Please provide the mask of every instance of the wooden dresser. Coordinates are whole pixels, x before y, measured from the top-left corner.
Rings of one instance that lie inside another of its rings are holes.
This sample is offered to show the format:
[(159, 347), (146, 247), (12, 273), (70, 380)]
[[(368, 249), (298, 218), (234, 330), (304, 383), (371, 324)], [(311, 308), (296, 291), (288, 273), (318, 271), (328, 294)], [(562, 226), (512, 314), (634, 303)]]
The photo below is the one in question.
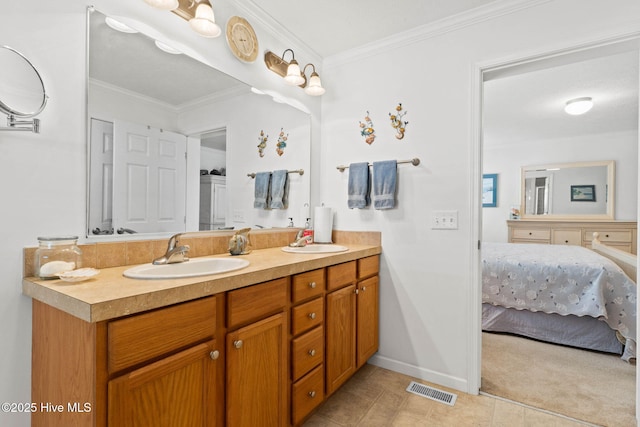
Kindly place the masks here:
[(527, 220), (508, 220), (508, 242), (513, 243), (532, 243), (576, 245), (590, 248), (594, 232), (599, 232), (601, 241), (609, 246), (617, 248), (633, 254), (637, 254), (637, 221), (605, 221), (599, 220), (595, 221)]

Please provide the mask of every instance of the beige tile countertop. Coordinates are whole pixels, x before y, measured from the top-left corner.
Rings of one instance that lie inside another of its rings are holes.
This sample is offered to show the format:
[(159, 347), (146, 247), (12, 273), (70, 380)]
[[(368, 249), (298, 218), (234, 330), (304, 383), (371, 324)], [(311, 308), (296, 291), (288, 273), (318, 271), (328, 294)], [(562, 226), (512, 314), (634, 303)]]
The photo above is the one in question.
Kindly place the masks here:
[[(350, 249), (346, 252), (317, 254), (299, 254), (285, 253), (278, 247), (253, 250), (250, 254), (239, 256), (251, 262), (249, 266), (240, 270), (220, 274), (178, 279), (157, 279), (145, 280), (126, 278), (122, 273), (132, 265), (106, 268), (101, 269), (99, 275), (85, 282), (69, 283), (59, 280), (40, 280), (35, 277), (24, 277), (23, 282), (23, 294), (50, 305), (88, 322), (98, 322), (219, 293), (270, 280), (382, 253), (380, 245), (344, 244)], [(229, 253), (210, 257), (230, 257)]]

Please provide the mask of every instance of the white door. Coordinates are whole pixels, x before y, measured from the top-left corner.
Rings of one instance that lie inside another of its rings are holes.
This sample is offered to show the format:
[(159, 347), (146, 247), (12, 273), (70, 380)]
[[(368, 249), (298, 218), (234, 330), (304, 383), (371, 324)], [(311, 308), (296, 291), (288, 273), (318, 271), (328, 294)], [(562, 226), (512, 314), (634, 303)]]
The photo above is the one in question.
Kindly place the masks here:
[(113, 123), (91, 118), (91, 134), (90, 139), (91, 143), (90, 164), (91, 183), (89, 203), (89, 227), (88, 234), (91, 235), (93, 230), (98, 229), (101, 231), (110, 231), (112, 227), (113, 173)]
[(114, 229), (124, 228), (139, 232), (180, 232), (185, 230), (186, 164), (186, 136), (145, 126), (115, 120), (114, 127), (114, 175), (113, 180), (114, 202)]

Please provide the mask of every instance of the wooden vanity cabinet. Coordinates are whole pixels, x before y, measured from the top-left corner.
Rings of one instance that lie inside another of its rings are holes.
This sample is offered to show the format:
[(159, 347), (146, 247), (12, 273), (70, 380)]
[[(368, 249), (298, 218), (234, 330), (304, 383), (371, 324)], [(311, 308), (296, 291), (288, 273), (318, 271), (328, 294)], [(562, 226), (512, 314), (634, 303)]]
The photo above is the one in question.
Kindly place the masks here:
[(32, 414), (32, 426), (80, 426), (103, 427), (139, 426), (300, 426), (322, 402), (362, 366), (378, 349), (378, 276), (379, 256), (375, 255), (120, 318), (94, 323), (87, 322), (37, 300), (33, 300), (32, 400), (36, 402), (69, 403), (79, 410), (53, 413), (40, 411)]
[(235, 427), (274, 426), (287, 426), (288, 393), (287, 386), (288, 349), (287, 317), (284, 311), (287, 301), (289, 278), (283, 278), (227, 292), (228, 328), (226, 336), (226, 425)]
[(324, 324), (325, 320), (324, 297), (326, 286), (326, 276), (325, 269), (319, 269), (292, 276), (291, 338), (291, 421), (293, 425), (299, 425), (324, 399)]
[[(222, 395), (217, 379), (218, 378), (220, 349), (216, 346), (216, 318), (217, 302), (216, 297), (208, 297), (108, 322), (107, 327), (107, 366), (110, 377), (107, 390), (108, 402), (108, 427), (133, 426), (139, 427), (178, 426), (213, 426), (222, 414), (220, 399)], [(119, 376), (120, 371), (127, 371)]]
[(378, 290), (379, 286), (378, 277), (379, 256), (375, 255), (335, 266), (328, 267), (328, 289), (338, 289), (327, 294), (326, 301), (326, 389), (327, 395), (332, 394), (345, 382), (377, 351), (379, 330), (378, 325), (379, 313)]

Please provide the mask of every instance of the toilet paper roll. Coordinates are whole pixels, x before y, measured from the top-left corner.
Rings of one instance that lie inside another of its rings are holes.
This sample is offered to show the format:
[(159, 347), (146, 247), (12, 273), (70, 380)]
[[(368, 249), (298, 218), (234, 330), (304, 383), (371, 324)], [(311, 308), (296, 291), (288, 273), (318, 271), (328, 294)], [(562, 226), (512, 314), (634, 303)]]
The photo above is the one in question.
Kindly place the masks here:
[(319, 243), (332, 243), (333, 212), (330, 207), (316, 207), (314, 211), (314, 242)]

